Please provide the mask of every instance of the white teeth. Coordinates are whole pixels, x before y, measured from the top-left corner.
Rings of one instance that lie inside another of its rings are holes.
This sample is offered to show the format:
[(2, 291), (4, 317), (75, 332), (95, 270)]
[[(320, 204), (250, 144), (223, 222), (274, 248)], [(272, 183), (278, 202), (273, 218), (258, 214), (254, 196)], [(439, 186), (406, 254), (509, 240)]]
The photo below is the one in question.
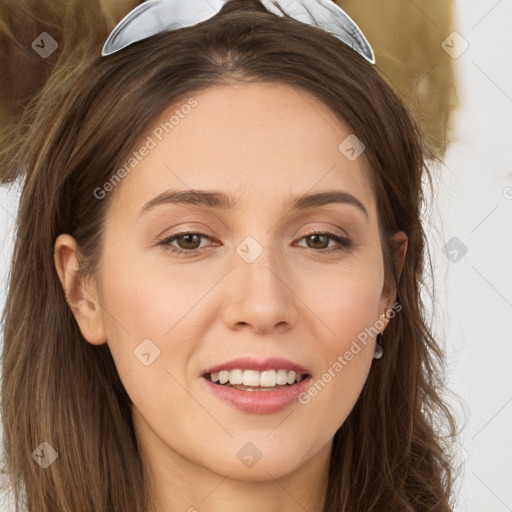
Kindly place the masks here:
[(288, 371), (284, 369), (275, 370), (275, 369), (259, 372), (255, 370), (247, 370), (236, 369), (229, 371), (223, 370), (219, 372), (210, 373), (210, 380), (215, 383), (225, 384), (229, 382), (230, 385), (238, 385), (242, 384), (246, 386), (257, 387), (273, 387), (277, 385), (283, 385), (287, 384), (291, 385), (302, 380), (304, 376), (293, 371)]
[(260, 384), (260, 375), (258, 371), (254, 370), (246, 370), (244, 371), (243, 372), (243, 385), (248, 386), (259, 386)]
[(276, 371), (274, 370), (268, 370), (260, 373), (259, 381), (259, 385), (263, 387), (271, 387), (275, 386), (277, 382), (276, 375)]
[(234, 370), (230, 371), (232, 372), (227, 372), (230, 374), (229, 379), (230, 384), (232, 385), (243, 384), (243, 374), (242, 370), (238, 369)]
[(288, 371), (281, 369), (282, 370), (278, 370), (276, 376), (276, 383), (279, 385), (283, 385), (287, 384)]

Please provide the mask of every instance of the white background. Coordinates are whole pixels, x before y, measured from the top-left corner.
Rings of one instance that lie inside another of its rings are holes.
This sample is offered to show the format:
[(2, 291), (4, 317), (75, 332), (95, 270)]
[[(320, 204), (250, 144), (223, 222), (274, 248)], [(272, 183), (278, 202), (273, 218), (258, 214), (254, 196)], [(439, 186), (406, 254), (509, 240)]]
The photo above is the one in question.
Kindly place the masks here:
[[(459, 109), (452, 120), (454, 141), (449, 148), (442, 168), (434, 169), (436, 180), (434, 208), (424, 220), (434, 264), (439, 313), (435, 328), (446, 341), (448, 387), (464, 399), (467, 419), (462, 435), (458, 459), (464, 463), (456, 512), (506, 512), (512, 510), (512, 230), (512, 0), (457, 0), (456, 5), (456, 30), (470, 46), (454, 61), (458, 77)], [(13, 245), (13, 234), (18, 189), (3, 187), (0, 191), (0, 309), (4, 307), (8, 269)], [(443, 245), (456, 236), (467, 248), (466, 254), (456, 262), (450, 261), (443, 251)], [(0, 504), (0, 512), (9, 512), (8, 503)]]

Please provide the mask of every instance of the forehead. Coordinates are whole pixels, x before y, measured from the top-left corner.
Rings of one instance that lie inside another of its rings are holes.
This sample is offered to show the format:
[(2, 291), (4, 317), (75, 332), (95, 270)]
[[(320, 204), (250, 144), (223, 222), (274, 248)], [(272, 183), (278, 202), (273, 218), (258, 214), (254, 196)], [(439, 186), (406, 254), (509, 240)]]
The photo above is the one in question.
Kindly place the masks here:
[(221, 190), (238, 201), (237, 205), (257, 206), (281, 204), (289, 197), (332, 189), (346, 190), (365, 202), (370, 216), (375, 214), (373, 195), (362, 157), (353, 159), (353, 152), (346, 154), (347, 147), (353, 146), (353, 135), (349, 127), (324, 104), (310, 93), (284, 84), (264, 83), (236, 83), (209, 88), (190, 95), (166, 110), (154, 124), (142, 134), (131, 163), (135, 164), (115, 189), (114, 209), (124, 216), (131, 216), (149, 200), (166, 190), (212, 189)]

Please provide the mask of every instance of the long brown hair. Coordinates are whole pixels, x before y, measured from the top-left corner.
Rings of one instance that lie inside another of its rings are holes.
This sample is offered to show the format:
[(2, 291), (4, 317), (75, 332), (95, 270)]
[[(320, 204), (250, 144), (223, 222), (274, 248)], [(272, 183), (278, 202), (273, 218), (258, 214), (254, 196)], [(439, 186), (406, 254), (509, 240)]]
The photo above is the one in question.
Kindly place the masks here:
[[(402, 307), (383, 333), (384, 358), (374, 363), (361, 394), (349, 417), (334, 436), (324, 512), (384, 511), (403, 512), (451, 512), (453, 471), (443, 452), (456, 432), (454, 416), (442, 398), (444, 354), (435, 339), (421, 298), (427, 250), (420, 215), (423, 202), (422, 176), (431, 177), (426, 163), (432, 156), (417, 122), (379, 72), (354, 51), (323, 30), (269, 14), (258, 1), (230, 1), (217, 16), (197, 26), (157, 35), (103, 59), (96, 44), (96, 54), (82, 58), (80, 65), (57, 67), (34, 102), (26, 109), (16, 134), (16, 143), (0, 154), (4, 181), (10, 181), (23, 169), (25, 180), (20, 202), (9, 289), (4, 314), (4, 344), (1, 412), (4, 430), (4, 454), (17, 504), (32, 512), (105, 512), (148, 511), (149, 503), (148, 483), (131, 415), (131, 402), (120, 379), (107, 344), (94, 346), (84, 341), (57, 276), (52, 252), (57, 235), (67, 232), (76, 238), (83, 257), (81, 269), (84, 277), (95, 276), (101, 253), (105, 211), (115, 192), (98, 201), (93, 192), (109, 180), (163, 110), (208, 87), (238, 82), (275, 82), (313, 93), (344, 121), (366, 146), (364, 156), (376, 197), (386, 277)], [(395, 267), (392, 234), (402, 229), (408, 236), (407, 254), (400, 277)], [(59, 453), (57, 461), (44, 470), (32, 460), (31, 453), (45, 441)], [(437, 430), (442, 424), (447, 434)]]

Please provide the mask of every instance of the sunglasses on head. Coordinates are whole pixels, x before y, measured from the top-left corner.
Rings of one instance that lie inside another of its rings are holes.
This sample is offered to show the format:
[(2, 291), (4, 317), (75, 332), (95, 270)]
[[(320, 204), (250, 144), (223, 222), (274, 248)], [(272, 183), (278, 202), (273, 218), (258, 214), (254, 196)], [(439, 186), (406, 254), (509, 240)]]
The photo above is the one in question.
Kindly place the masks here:
[[(135, 8), (122, 19), (110, 34), (103, 47), (101, 56), (107, 56), (113, 54), (134, 43), (143, 40), (159, 33), (192, 26), (209, 19), (218, 13), (229, 0), (148, 0)], [(281, 17), (288, 16), (300, 22), (315, 26), (329, 32), (358, 53), (372, 64), (375, 64), (374, 54), (370, 45), (360, 29), (350, 17), (337, 5), (331, 0), (259, 0), (268, 11)]]

